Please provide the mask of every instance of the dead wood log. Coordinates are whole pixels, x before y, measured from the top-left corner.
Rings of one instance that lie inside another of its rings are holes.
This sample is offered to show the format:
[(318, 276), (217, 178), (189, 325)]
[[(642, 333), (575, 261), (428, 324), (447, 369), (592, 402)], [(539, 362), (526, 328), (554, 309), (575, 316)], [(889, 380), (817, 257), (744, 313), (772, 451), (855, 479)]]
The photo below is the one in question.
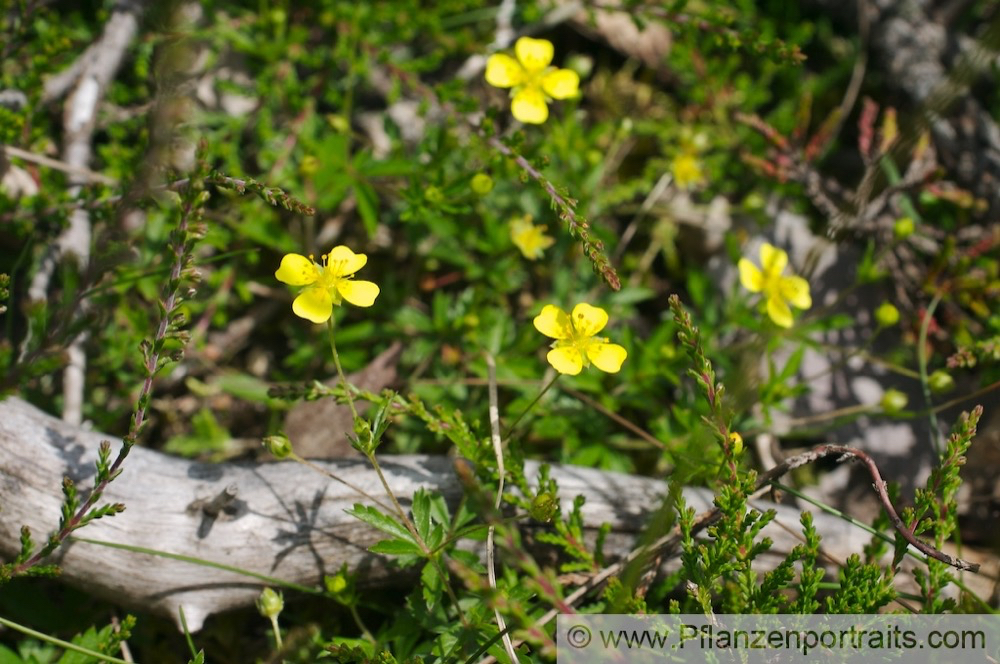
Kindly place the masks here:
[[(355, 490), (293, 462), (201, 464), (138, 447), (132, 449), (121, 476), (111, 484), (102, 500), (126, 504), (125, 513), (92, 523), (77, 533), (86, 538), (173, 553), (220, 563), (308, 586), (321, 584), (323, 574), (336, 572), (344, 562), (370, 585), (398, 583), (409, 578), (385, 559), (366, 550), (384, 536), (343, 511), (363, 499)], [(97, 446), (109, 436), (71, 426), (14, 397), (0, 402), (0, 553), (8, 559), (17, 554), (20, 527), (27, 524), (39, 540), (57, 526), (61, 502), (60, 483), (68, 475), (83, 490), (92, 485)], [(264, 584), (260, 580), (212, 567), (73, 540), (54, 555), (68, 583), (124, 605), (177, 618), (182, 606), (190, 629), (197, 630), (212, 613), (251, 604)], [(554, 466), (552, 474), (559, 484), (564, 505), (580, 494), (586, 496), (585, 525), (593, 533), (605, 521), (613, 526), (605, 548), (612, 557), (627, 553), (634, 545), (648, 515), (660, 506), (667, 486), (663, 481), (569, 466)], [(403, 504), (420, 486), (441, 493), (453, 503), (463, 491), (453, 469), (454, 460), (444, 456), (385, 456), (381, 462), (390, 485)], [(834, 562), (861, 548), (868, 536), (840, 520), (817, 513), (816, 520)], [(331, 472), (378, 499), (384, 495), (375, 473), (362, 458), (318, 463)], [(775, 553), (786, 551), (797, 542), (799, 511), (792, 508), (763, 502), (759, 508), (776, 507), (779, 517), (764, 533), (775, 541)], [(692, 488), (684, 492), (689, 504), (701, 512), (711, 506), (711, 493)], [(526, 472), (533, 477), (539, 464), (530, 463)]]

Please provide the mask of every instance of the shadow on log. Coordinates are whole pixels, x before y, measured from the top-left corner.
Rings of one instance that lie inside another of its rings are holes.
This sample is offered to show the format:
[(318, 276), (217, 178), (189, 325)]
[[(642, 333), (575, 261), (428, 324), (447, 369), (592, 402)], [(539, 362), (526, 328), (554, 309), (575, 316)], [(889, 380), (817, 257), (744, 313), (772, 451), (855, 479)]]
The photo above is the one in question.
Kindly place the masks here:
[[(344, 512), (358, 502), (367, 502), (352, 489), (293, 462), (208, 464), (192, 462), (135, 446), (125, 464), (123, 474), (111, 484), (102, 502), (123, 502), (127, 508), (123, 514), (96, 521), (77, 532), (81, 537), (208, 560), (308, 586), (321, 585), (323, 574), (336, 572), (344, 562), (359, 573), (363, 584), (375, 586), (412, 582), (406, 571), (366, 549), (385, 536)], [(97, 448), (102, 440), (115, 438), (69, 426), (15, 397), (0, 402), (0, 551), (8, 560), (18, 553), (20, 526), (28, 525), (40, 542), (59, 522), (62, 477), (70, 476), (84, 492), (92, 485)], [(190, 629), (196, 632), (210, 614), (252, 604), (264, 584), (258, 579), (212, 567), (73, 540), (53, 555), (68, 583), (126, 606), (176, 618), (182, 606)], [(613, 526), (604, 548), (610, 557), (622, 556), (634, 546), (646, 517), (659, 507), (667, 484), (658, 480), (569, 466), (554, 466), (551, 475), (558, 481), (565, 508), (579, 494), (585, 495), (584, 521), (591, 534), (605, 521)], [(462, 493), (450, 457), (413, 455), (380, 457), (389, 484), (404, 506), (419, 487), (442, 493), (453, 505)], [(815, 520), (834, 562), (864, 545), (868, 535), (839, 519), (818, 513)], [(383, 496), (381, 483), (366, 461), (352, 459), (317, 463), (375, 497)], [(774, 553), (786, 552), (797, 542), (799, 511), (765, 502), (759, 509), (776, 508), (779, 516), (764, 533), (775, 541)], [(688, 503), (700, 512), (711, 507), (711, 493), (691, 488), (684, 493)], [(534, 478), (538, 463), (528, 463), (526, 474)], [(676, 569), (676, 561), (667, 561), (665, 566)]]

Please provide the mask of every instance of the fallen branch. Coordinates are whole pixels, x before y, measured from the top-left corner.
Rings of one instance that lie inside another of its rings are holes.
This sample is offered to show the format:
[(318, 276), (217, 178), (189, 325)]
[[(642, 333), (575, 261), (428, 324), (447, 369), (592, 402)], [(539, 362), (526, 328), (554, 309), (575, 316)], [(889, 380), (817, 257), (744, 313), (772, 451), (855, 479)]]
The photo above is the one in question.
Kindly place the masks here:
[[(126, 510), (112, 518), (93, 522), (75, 535), (92, 541), (73, 540), (52, 555), (66, 582), (123, 605), (176, 618), (182, 606), (190, 629), (199, 629), (210, 614), (252, 604), (263, 585), (274, 585), (276, 579), (308, 589), (322, 587), (322, 578), (346, 564), (370, 587), (412, 583), (410, 576), (385, 558), (367, 551), (382, 535), (344, 512), (358, 502), (370, 503), (348, 487), (292, 462), (205, 464), (177, 458), (135, 446), (121, 476), (106, 489), (101, 501), (125, 503)], [(0, 553), (8, 558), (17, 554), (21, 525), (27, 525), (39, 539), (59, 523), (62, 477), (71, 476), (84, 494), (92, 484), (98, 447), (108, 436), (69, 425), (14, 397), (0, 403), (0, 505)], [(559, 483), (563, 505), (568, 509), (577, 494), (587, 497), (582, 513), (586, 532), (593, 542), (602, 523), (612, 524), (603, 549), (612, 560), (633, 551), (649, 515), (661, 506), (667, 484), (658, 480), (568, 466), (555, 466), (550, 474)], [(405, 498), (422, 486), (456, 502), (463, 490), (454, 470), (455, 459), (437, 456), (383, 456), (382, 466), (394, 494)], [(836, 517), (817, 513), (816, 522), (828, 544), (827, 552), (835, 562), (863, 548), (868, 535)], [(315, 463), (373, 496), (383, 496), (382, 484), (364, 459), (346, 459)], [(775, 504), (779, 517), (764, 533), (775, 542), (773, 561), (797, 544), (799, 510)], [(701, 511), (711, 509), (713, 496), (708, 490), (685, 490), (687, 503)], [(107, 544), (167, 553), (170, 557), (111, 547)], [(525, 473), (534, 478), (539, 464), (527, 463)], [(214, 566), (192, 563), (184, 557), (210, 561)]]

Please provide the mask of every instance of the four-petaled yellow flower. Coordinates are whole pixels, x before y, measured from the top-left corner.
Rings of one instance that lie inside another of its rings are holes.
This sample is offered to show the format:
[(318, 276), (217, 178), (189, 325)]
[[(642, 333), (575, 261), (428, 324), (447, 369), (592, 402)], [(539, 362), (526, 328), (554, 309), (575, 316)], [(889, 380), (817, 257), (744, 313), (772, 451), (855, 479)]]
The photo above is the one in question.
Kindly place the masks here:
[(687, 151), (679, 153), (672, 161), (670, 168), (674, 181), (679, 189), (690, 190), (694, 185), (701, 184), (704, 180), (704, 174), (701, 167), (701, 163), (695, 153)]
[(367, 261), (366, 254), (356, 254), (346, 246), (341, 245), (332, 249), (329, 253), (322, 256), (322, 264), (317, 264), (311, 255), (307, 257), (294, 253), (285, 255), (275, 276), (279, 281), (294, 286), (308, 286), (293, 301), (293, 312), (298, 316), (319, 324), (328, 321), (332, 315), (333, 306), (339, 306), (343, 300), (362, 307), (371, 307), (380, 291), (379, 287), (373, 282), (352, 279), (352, 275), (363, 267)]
[(524, 123), (543, 124), (548, 116), (547, 102), (550, 98), (560, 100), (577, 96), (580, 76), (572, 70), (550, 67), (554, 52), (552, 42), (522, 36), (514, 45), (516, 58), (500, 53), (492, 55), (488, 60), (485, 75), (488, 84), (501, 88), (512, 88), (512, 98), (511, 110), (514, 117)]
[(609, 343), (609, 339), (594, 337), (607, 325), (608, 315), (603, 309), (584, 303), (575, 305), (571, 316), (555, 305), (546, 305), (533, 321), (536, 329), (546, 336), (555, 339), (547, 356), (548, 362), (561, 374), (578, 375), (583, 367), (592, 364), (602, 371), (617, 374), (627, 356), (626, 350), (620, 345)]
[(789, 304), (801, 309), (808, 309), (812, 304), (808, 283), (805, 279), (795, 276), (781, 276), (788, 262), (788, 256), (786, 252), (765, 242), (760, 249), (761, 270), (746, 258), (741, 258), (738, 264), (740, 279), (743, 286), (752, 292), (762, 292), (766, 300), (767, 313), (776, 325), (787, 328), (792, 327), (793, 319)]
[(511, 221), (510, 238), (526, 259), (535, 260), (542, 257), (544, 250), (551, 246), (556, 240), (545, 234), (546, 226), (533, 226), (531, 215), (525, 215), (520, 218), (516, 218)]

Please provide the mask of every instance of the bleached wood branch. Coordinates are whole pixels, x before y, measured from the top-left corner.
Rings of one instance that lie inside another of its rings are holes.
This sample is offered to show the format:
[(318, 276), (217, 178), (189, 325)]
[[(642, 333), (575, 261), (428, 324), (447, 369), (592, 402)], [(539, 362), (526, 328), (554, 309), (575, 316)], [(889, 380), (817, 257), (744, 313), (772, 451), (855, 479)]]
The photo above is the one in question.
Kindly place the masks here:
[[(79, 537), (198, 558), (317, 588), (324, 574), (333, 573), (346, 563), (368, 586), (413, 583), (406, 573), (367, 549), (385, 536), (344, 512), (357, 502), (371, 504), (347, 486), (292, 462), (209, 464), (187, 461), (136, 446), (131, 452), (121, 476), (110, 485), (102, 500), (125, 503), (127, 511), (112, 518), (99, 520), (78, 531)], [(18, 552), (20, 527), (27, 524), (39, 541), (58, 524), (63, 476), (70, 476), (84, 492), (91, 485), (99, 442), (115, 438), (71, 426), (14, 397), (0, 402), (0, 553), (9, 559)], [(182, 606), (190, 629), (198, 630), (210, 614), (251, 604), (264, 584), (261, 580), (212, 567), (73, 540), (54, 555), (67, 582), (124, 605), (176, 618)], [(604, 546), (610, 557), (623, 556), (633, 549), (647, 517), (660, 507), (667, 484), (658, 480), (568, 466), (554, 466), (552, 474), (561, 488), (560, 500), (567, 509), (577, 495), (587, 496), (582, 514), (589, 537), (605, 522), (613, 526)], [(455, 458), (416, 455), (381, 458), (391, 488), (403, 503), (420, 487), (441, 493), (453, 505), (463, 491), (454, 471)], [(835, 563), (867, 542), (867, 534), (838, 519), (817, 513), (816, 520)], [(383, 496), (381, 483), (364, 459), (316, 462), (372, 496)], [(764, 533), (775, 541), (775, 552), (787, 551), (797, 543), (799, 512), (794, 509), (764, 503), (760, 508), (777, 507), (779, 518)], [(684, 493), (690, 505), (701, 512), (711, 506), (711, 493), (691, 488)], [(539, 465), (528, 462), (526, 472), (533, 478)], [(667, 560), (664, 567), (676, 567), (676, 560)]]

